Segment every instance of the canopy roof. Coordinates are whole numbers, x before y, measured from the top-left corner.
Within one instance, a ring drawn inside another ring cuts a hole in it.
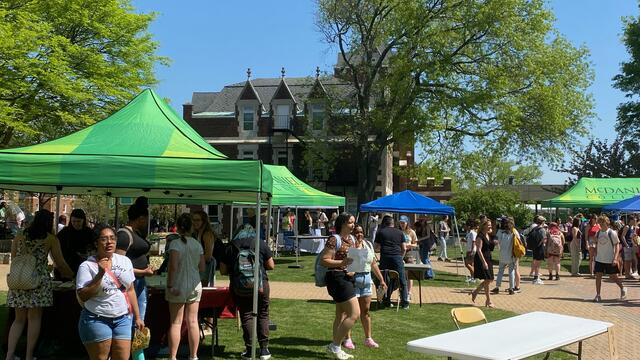
[[[564,193],[545,202],[548,206],[557,207],[570,207],[599,208],[609,204],[613,204],[640,194],[640,178],[581,178],[577,183]]]
[[[424,214],[445,215],[455,215],[455,210],[453,207],[446,205],[428,197],[409,190],[406,190],[401,192],[392,194],[367,203],[360,206],[360,211],[373,212],[379,211]]]
[[[279,206],[318,207],[336,207],[345,205],[345,198],[340,196],[329,194],[316,189],[305,183],[292,174],[286,167],[274,165],[264,165],[263,178],[269,180],[272,184],[271,191],[266,190],[272,194],[272,206]]]
[[[634,212],[640,211],[640,194],[631,198],[612,204],[603,207],[603,210],[608,211]]]
[[[150,198],[181,199],[208,199],[220,201],[256,201],[255,193],[271,186],[268,179],[261,179],[261,162],[249,160],[229,160],[221,153],[212,147],[201,137],[168,105],[152,90],[146,89],[124,107],[109,117],[91,126],[62,138],[36,145],[0,151],[0,188],[26,191],[55,193],[57,188],[64,194],[104,194],[123,197],[135,197],[142,194]]]

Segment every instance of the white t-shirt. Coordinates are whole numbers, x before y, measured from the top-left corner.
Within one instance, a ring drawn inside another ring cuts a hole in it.
[[[471,252],[473,250],[473,246],[477,236],[477,231],[475,230],[469,230],[466,236],[466,250],[467,252]]]
[[[609,229],[606,231],[599,230],[596,236],[597,252],[595,260],[598,262],[603,263],[609,264],[613,263],[614,251],[612,244],[615,245],[619,243],[619,239],[615,231]]]
[[[110,275],[106,272],[102,279],[101,290],[95,295],[86,301],[84,304],[85,309],[96,315],[112,318],[124,315],[129,312],[127,301],[125,298],[126,294],[119,289]],[[112,256],[112,263],[111,270],[122,286],[128,289],[135,279],[131,260],[125,256],[119,255],[114,253]],[[82,288],[92,281],[94,277],[98,274],[98,264],[93,256],[79,266],[76,279],[76,289]]]

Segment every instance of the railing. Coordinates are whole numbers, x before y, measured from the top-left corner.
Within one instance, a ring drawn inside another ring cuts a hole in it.
[[[275,115],[274,118],[274,124],[273,129],[276,130],[291,130],[291,121],[289,117],[289,115]]]

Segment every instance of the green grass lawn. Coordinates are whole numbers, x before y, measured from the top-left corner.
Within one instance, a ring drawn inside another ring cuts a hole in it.
[[[372,313],[374,337],[381,347],[375,351],[362,346],[363,334],[360,323],[354,327],[353,338],[357,348],[350,352],[358,358],[375,359],[438,359],[434,357],[407,352],[405,347],[406,341],[455,330],[455,327],[450,317],[450,309],[455,305],[443,304],[428,304],[421,308],[415,307],[408,311],[397,312],[391,309],[376,310],[374,305]],[[272,332],[270,338],[270,349],[275,359],[307,359],[330,358],[324,351],[324,346],[330,342],[332,321],[335,307],[331,302],[323,301],[285,300],[273,299],[271,305],[271,319],[277,326],[277,330]],[[220,335],[219,339],[224,348],[216,354],[216,358],[231,359],[238,359],[243,349],[242,332],[236,326],[236,320],[219,320]],[[497,309],[483,309],[489,321],[493,321],[516,315],[512,313]],[[5,292],[0,292],[0,323],[5,324],[7,311]],[[554,353],[553,359],[570,359],[569,355],[562,353]],[[203,347],[208,347],[211,338],[208,337]],[[69,359],[69,356],[62,356],[57,359]],[[541,355],[532,359],[542,359]],[[500,343],[496,338],[496,347]]]

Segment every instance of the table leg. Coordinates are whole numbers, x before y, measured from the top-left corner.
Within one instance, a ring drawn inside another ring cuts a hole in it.
[[[578,344],[578,354],[577,356],[578,360],[581,360],[582,358],[582,342],[581,340]]]
[[[294,250],[296,258],[296,264],[294,265],[289,265],[288,268],[302,268],[302,267],[299,263],[299,239],[297,236],[294,244],[295,248]]]
[[[419,305],[421,308],[422,304],[422,295],[421,297],[422,291],[421,286],[421,282],[420,278],[418,278],[419,288]]]
[[[609,348],[609,359],[612,360],[618,360],[619,358],[615,344],[614,330],[612,326],[607,329]]]

